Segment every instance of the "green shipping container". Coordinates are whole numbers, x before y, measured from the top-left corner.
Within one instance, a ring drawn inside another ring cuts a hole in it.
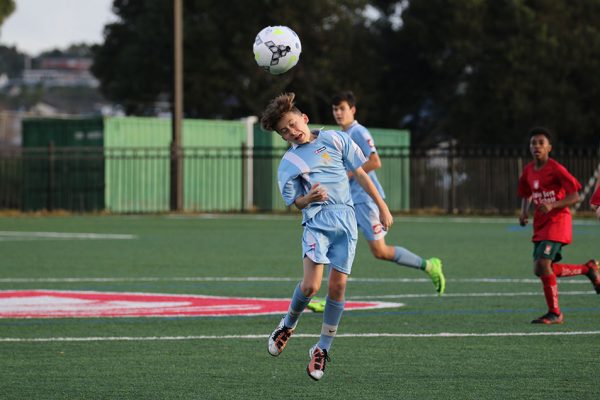
[[[267,132],[261,129],[260,124],[254,124],[254,172],[253,177],[254,191],[254,205],[259,211],[285,210],[286,208],[278,188],[277,177],[277,171],[280,160],[287,149],[288,145],[279,135],[273,132]]]
[[[105,200],[106,208],[114,212],[162,212],[170,210],[170,148],[172,137],[170,119],[129,117],[127,118],[106,118],[105,129],[106,182]],[[238,211],[242,209],[242,144],[246,137],[246,124],[240,121],[183,120],[182,144],[184,155],[183,185],[184,207],[185,211]]]
[[[103,139],[103,118],[33,118],[23,120],[22,125],[23,161],[23,211],[48,210],[91,211],[104,209],[104,162],[102,153]]]

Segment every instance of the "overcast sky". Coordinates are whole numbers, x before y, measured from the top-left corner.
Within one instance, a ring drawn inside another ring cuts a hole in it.
[[[7,46],[16,46],[18,50],[33,56],[37,55],[43,51],[58,48],[66,48],[71,44],[84,42],[89,43],[101,43],[103,39],[102,32],[105,24],[117,19],[111,11],[112,0],[16,0],[16,11],[7,18],[0,29],[0,44]]]

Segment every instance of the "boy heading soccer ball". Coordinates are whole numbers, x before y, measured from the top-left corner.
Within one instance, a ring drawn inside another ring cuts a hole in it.
[[[278,181],[280,192],[287,206],[293,205],[302,210],[302,223],[304,230],[302,239],[303,279],[295,288],[287,313],[269,337],[268,350],[271,355],[278,356],[285,348],[297,325],[300,316],[320,287],[325,265],[329,266],[328,292],[323,317],[320,339],[309,351],[310,361],[306,369],[309,376],[316,381],[322,378],[329,355],[330,348],[337,331],[344,308],[346,286],[354,258],[357,239],[357,225],[346,170],[351,170],[357,180],[377,205],[383,229],[389,229],[394,221],[388,208],[370,179],[362,169],[365,158],[360,148],[345,135],[336,131],[311,131],[308,126],[308,117],[295,106],[293,93],[279,95],[269,103],[261,118],[261,126],[268,131],[275,130],[291,146],[282,158],[278,170]]]

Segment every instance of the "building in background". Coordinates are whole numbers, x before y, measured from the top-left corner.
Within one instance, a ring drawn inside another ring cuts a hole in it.
[[[32,68],[30,62],[26,62],[26,67],[23,72],[22,83],[29,86],[41,85],[48,87],[80,87],[97,88],[99,84],[98,80],[91,74],[90,69],[93,62],[92,58],[68,56],[70,57],[41,57],[37,60],[38,68]]]

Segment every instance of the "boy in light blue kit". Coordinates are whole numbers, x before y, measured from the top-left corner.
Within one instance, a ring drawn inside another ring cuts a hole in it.
[[[379,217],[377,207],[354,178],[353,174],[349,173],[351,192],[355,206],[358,225],[367,240],[371,252],[375,258],[394,262],[399,265],[422,270],[430,277],[438,294],[442,295],[445,290],[445,278],[442,271],[442,264],[440,259],[434,258],[425,259],[403,247],[387,245],[385,241],[386,231],[382,229],[378,221]],[[378,181],[375,170],[382,166],[372,137],[369,130],[355,120],[356,106],[356,100],[354,94],[350,91],[344,91],[333,96],[331,102],[333,116],[339,126],[361,149],[367,158],[366,162],[362,165],[362,169],[368,173],[383,199],[385,196],[383,190]]]
[[[332,342],[335,336],[344,308],[346,283],[351,270],[358,235],[354,210],[346,170],[352,171],[356,180],[371,197],[378,208],[382,228],[388,230],[394,221],[387,206],[370,179],[360,166],[367,160],[358,146],[344,134],[334,131],[311,131],[308,126],[308,117],[295,106],[293,93],[279,95],[268,104],[261,119],[261,126],[268,131],[277,131],[291,146],[281,160],[278,171],[279,188],[286,205],[293,205],[302,210],[304,231],[302,241],[302,252],[304,273],[302,281],[295,287],[288,311],[268,339],[268,352],[277,357],[284,349],[298,322],[300,315],[320,288],[325,264],[329,265],[328,294],[325,305],[320,340],[309,351],[310,361],[306,370],[310,377],[316,381],[322,378]]]

